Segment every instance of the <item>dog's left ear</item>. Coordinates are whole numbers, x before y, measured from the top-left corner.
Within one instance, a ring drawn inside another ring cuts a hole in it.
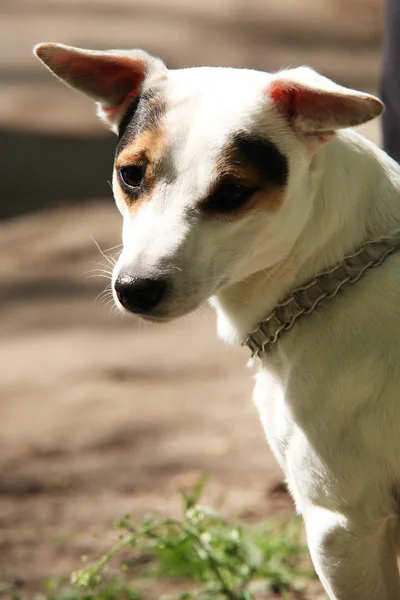
[[[366,122],[378,116],[382,112],[384,107],[381,101],[374,96],[343,87],[338,85],[307,67],[294,69],[277,73],[270,83],[265,93],[275,102],[277,107],[287,120],[295,132],[303,136],[316,150],[318,145],[330,141],[338,129],[356,126]]]
[[[155,58],[140,50],[125,51],[121,50],[97,51],[50,43],[42,43],[34,47],[34,53],[56,76],[70,86],[84,93],[97,102],[99,117],[115,130],[127,107],[137,96],[146,78],[158,71],[166,72],[166,68],[160,59]]]

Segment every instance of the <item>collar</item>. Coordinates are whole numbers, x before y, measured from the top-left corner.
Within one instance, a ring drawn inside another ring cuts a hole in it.
[[[265,319],[259,322],[254,330],[248,334],[242,345],[246,345],[250,348],[253,358],[271,349],[281,335],[293,328],[298,319],[312,313],[322,301],[334,298],[341,288],[347,284],[356,283],[367,269],[380,266],[390,254],[400,249],[400,229],[390,237],[365,243],[354,254],[346,256],[340,263],[329,270],[320,273],[313,279],[304,285],[295,289],[285,301],[278,305],[269,313]]]

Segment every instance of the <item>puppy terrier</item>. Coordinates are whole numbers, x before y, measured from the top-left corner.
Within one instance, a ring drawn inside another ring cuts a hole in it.
[[[225,68],[194,68],[169,71],[161,61],[141,51],[91,51],[46,42],[36,47],[35,53],[60,79],[96,100],[100,117],[118,136],[113,179],[114,198],[123,217],[123,250],[114,271],[113,284],[116,305],[151,321],[167,321],[191,312],[208,299],[216,310],[219,336],[229,343],[246,343],[259,362],[254,397],[270,446],[284,471],[298,511],[303,513],[312,560],[331,600],[399,600],[400,588],[396,556],[399,543],[400,487],[400,253],[400,167],[383,152],[349,128],[364,123],[382,113],[382,104],[376,97],[339,86],[306,67],[271,73]]]

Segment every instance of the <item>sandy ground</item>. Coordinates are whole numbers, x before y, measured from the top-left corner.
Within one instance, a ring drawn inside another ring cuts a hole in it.
[[[201,469],[212,472],[204,497],[230,515],[260,518],[279,511],[291,512],[291,502],[281,485],[282,476],[268,449],[251,400],[252,372],[245,368],[247,352],[226,347],[216,339],[213,313],[208,310],[164,327],[137,327],[96,298],[108,282],[104,279],[88,278],[92,269],[109,267],[91,237],[105,250],[120,244],[120,222],[106,183],[111,167],[112,137],[102,137],[90,103],[54,82],[31,56],[31,45],[48,39],[92,47],[141,46],[164,57],[172,67],[187,64],[226,64],[272,69],[287,64],[310,63],[345,84],[373,91],[378,87],[382,6],[372,1],[322,1],[300,4],[294,0],[266,3],[256,0],[191,3],[180,1],[147,0],[146,4],[125,0],[86,2],[79,0],[2,0],[0,11],[0,215],[8,217],[51,204],[61,206],[0,222],[0,597],[11,598],[14,593],[27,598],[42,588],[45,577],[67,574],[79,566],[82,554],[95,558],[114,540],[113,521],[128,511],[139,516],[151,509],[167,515],[179,512],[178,489],[192,485]],[[367,135],[379,141],[379,122],[364,128]],[[80,199],[100,198],[83,204]]]

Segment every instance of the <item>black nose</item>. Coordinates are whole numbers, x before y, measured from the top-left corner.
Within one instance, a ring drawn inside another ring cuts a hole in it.
[[[162,300],[167,290],[167,282],[162,279],[147,279],[135,278],[126,273],[121,273],[116,280],[114,286],[118,298],[120,302],[124,307],[132,312],[141,314],[146,313],[150,313]]]

